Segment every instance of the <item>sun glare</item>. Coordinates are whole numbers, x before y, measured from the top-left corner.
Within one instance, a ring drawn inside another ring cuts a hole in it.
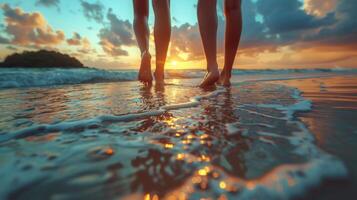
[[[177,65],[177,61],[172,61],[171,64],[172,66],[176,67]]]

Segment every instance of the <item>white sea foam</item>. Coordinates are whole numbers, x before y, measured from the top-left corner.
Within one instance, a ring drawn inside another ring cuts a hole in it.
[[[231,135],[239,133],[240,130],[241,132],[241,129],[237,127],[235,123],[228,123],[224,125],[226,126],[226,129],[228,134]]]
[[[238,109],[249,113],[252,114],[268,118],[282,120],[285,118],[281,118],[266,114],[257,112],[246,108],[243,107],[245,106],[241,106],[236,109]]]
[[[221,88],[212,92],[202,96],[197,96],[190,99],[190,102],[188,102],[163,106],[156,110],[148,111],[146,112],[129,114],[117,116],[113,115],[104,115],[89,119],[80,120],[74,121],[66,121],[54,124],[35,125],[13,132],[0,135],[0,143],[3,142],[9,141],[9,140],[22,138],[30,136],[34,134],[43,134],[53,132],[71,130],[86,128],[94,125],[98,125],[107,122],[112,122],[110,123],[119,122],[123,122],[136,120],[141,119],[146,117],[157,116],[161,115],[167,111],[180,109],[194,107],[199,105],[201,100],[207,98],[211,97],[216,96],[225,91],[225,89]]]
[[[264,142],[268,144],[272,144],[270,145],[276,146],[275,142],[274,141],[263,137],[259,137],[259,140]]]
[[[242,195],[242,199],[250,199],[255,197],[261,192],[272,198],[286,199],[298,196],[304,193],[308,189],[319,184],[322,181],[327,178],[339,178],[346,177],[348,173],[343,163],[339,160],[323,151],[316,146],[314,137],[303,123],[298,120],[292,120],[294,113],[298,112],[311,110],[311,102],[303,98],[298,90],[296,88],[292,96],[298,101],[294,104],[289,106],[275,105],[260,105],[258,106],[272,108],[282,111],[286,114],[286,119],[290,121],[289,123],[294,124],[298,127],[298,131],[294,131],[291,136],[284,136],[272,133],[264,132],[258,132],[259,135],[265,136],[276,137],[288,140],[295,148],[294,152],[300,155],[310,158],[310,160],[303,164],[293,164],[280,166],[271,172],[265,177],[257,182],[257,186],[252,190],[247,190]]]
[[[287,199],[296,197],[302,194],[312,187],[317,185],[327,178],[339,178],[347,176],[347,171],[344,165],[341,161],[321,150],[316,146],[314,138],[304,124],[293,117],[296,112],[307,111],[311,109],[311,102],[304,99],[298,90],[294,90],[292,96],[296,101],[296,103],[286,106],[278,104],[260,104],[255,106],[262,108],[270,108],[278,110],[286,115],[282,117],[277,117],[251,110],[243,106],[236,108],[239,110],[275,120],[285,120],[292,124],[296,125],[297,130],[289,135],[281,135],[265,131],[258,131],[259,139],[263,142],[270,144],[274,146],[274,141],[263,137],[277,138],[286,140],[295,148],[294,152],[299,155],[302,155],[308,159],[306,163],[280,165],[262,177],[254,180],[246,180],[234,178],[221,171],[222,176],[219,180],[227,180],[239,185],[240,192],[237,194],[227,194],[232,199]],[[42,134],[52,132],[76,129],[87,128],[93,125],[99,125],[105,122],[122,122],[135,120],[147,117],[161,115],[167,111],[198,106],[202,100],[214,97],[223,93],[225,89],[220,88],[217,90],[202,96],[192,97],[189,102],[178,104],[163,106],[157,110],[119,116],[105,115],[83,120],[57,123],[48,125],[37,125],[14,132],[5,134],[0,137],[0,142],[4,142],[12,139],[26,137],[35,134]],[[241,131],[237,125],[254,126],[261,126],[267,128],[274,128],[274,126],[262,123],[238,123],[225,124],[228,134],[236,134],[240,132],[243,136],[248,136],[246,130]],[[189,179],[188,184],[192,184],[191,179]],[[220,191],[217,185],[215,190]]]
[[[232,199],[288,199],[295,198],[300,196],[313,187],[317,186],[323,181],[327,179],[334,179],[345,178],[348,174],[346,167],[339,159],[323,151],[316,146],[314,136],[301,121],[293,118],[293,115],[298,112],[311,110],[311,102],[304,99],[296,88],[291,96],[296,100],[296,103],[286,106],[278,104],[261,104],[256,106],[275,109],[285,114],[285,117],[279,118],[273,117],[273,119],[285,119],[290,125],[294,125],[298,128],[289,135],[281,135],[276,133],[261,131],[257,132],[260,141],[275,146],[274,138],[286,140],[295,148],[293,152],[306,158],[309,161],[302,163],[280,165],[262,177],[252,180],[248,180],[233,178],[223,172],[220,174],[224,174],[218,181],[224,180],[228,184],[236,185],[242,191],[236,195],[231,193],[227,196]],[[229,133],[234,133],[238,131],[237,125],[244,125],[238,122],[234,124],[226,124],[226,128]],[[258,115],[269,118],[272,118],[272,116],[259,113],[245,109],[238,108],[254,115]],[[217,182],[217,191],[219,186]],[[250,124],[243,124],[247,126]]]
[[[286,164],[278,166],[262,177],[250,180],[232,177],[227,174],[220,168],[213,166],[209,166],[210,169],[220,174],[220,178],[210,181],[210,189],[218,196],[221,194],[225,195],[228,199],[241,199],[246,200],[255,199],[259,200],[272,199],[292,199],[301,197],[310,189],[317,186],[324,180],[333,178],[337,179],[345,177],[348,175],[347,171],[343,163],[334,157],[322,153],[319,158],[310,160],[309,162],[298,164]],[[198,178],[195,175],[189,178],[187,182],[180,188],[171,194],[190,193],[195,190],[195,185],[190,181]],[[237,192],[227,193],[225,189],[229,189],[230,188],[236,188]],[[192,195],[190,199],[201,199],[199,195]],[[222,182],[226,188],[222,189]]]
[[[309,189],[320,184],[324,179],[331,178],[345,177],[347,173],[346,169],[342,162],[333,157],[326,155],[321,155],[320,159],[315,159],[303,164],[293,164],[281,165],[262,178],[251,182],[249,181],[245,182],[245,190],[239,195],[239,199],[289,199],[298,197],[305,193]],[[251,186],[253,182],[254,187]]]
[[[130,114],[118,116],[112,115],[104,115],[89,119],[80,120],[76,121],[66,121],[55,124],[36,125],[26,128],[10,133],[4,134],[0,136],[0,142],[4,142],[13,139],[17,139],[30,136],[34,134],[41,134],[60,131],[72,130],[76,129],[87,128],[94,125],[98,125],[107,122],[121,122],[137,120],[145,117],[156,116],[163,114],[166,111],[162,110],[158,110],[154,111],[150,111],[141,113]]]
[[[312,107],[312,102],[301,97],[300,91],[296,89],[295,89],[293,93],[292,97],[296,99],[297,101],[296,103],[289,106],[285,106],[280,104],[260,104],[256,106],[266,108],[271,108],[284,112],[286,115],[286,119],[292,119],[294,114],[297,112],[303,112],[310,111]]]

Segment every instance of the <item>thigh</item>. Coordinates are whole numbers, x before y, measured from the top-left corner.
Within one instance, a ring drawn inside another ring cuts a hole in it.
[[[135,15],[144,16],[148,16],[149,12],[149,4],[148,0],[133,0],[134,13]]]
[[[241,5],[241,0],[225,0],[224,5],[224,9],[225,13],[230,12],[230,11],[240,9]]]

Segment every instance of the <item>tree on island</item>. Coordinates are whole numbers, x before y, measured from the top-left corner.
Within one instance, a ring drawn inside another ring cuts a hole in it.
[[[15,53],[6,57],[4,62],[0,63],[0,67],[7,68],[19,67],[30,68],[83,68],[84,66],[79,60],[66,54],[59,53],[59,52],[44,50],[37,51],[25,51],[22,53]]]

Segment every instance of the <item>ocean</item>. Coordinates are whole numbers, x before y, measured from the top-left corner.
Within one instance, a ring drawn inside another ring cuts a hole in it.
[[[339,199],[352,199],[356,196],[357,174],[357,160],[353,153],[356,149],[357,139],[357,70],[349,69],[257,70],[235,70],[232,79],[233,84],[231,88],[218,87],[200,90],[197,86],[205,71],[199,70],[169,70],[166,75],[167,79],[165,86],[144,87],[136,81],[137,72],[133,70],[64,69],[18,69],[0,69],[0,174],[1,180],[0,199],[210,199]]]

